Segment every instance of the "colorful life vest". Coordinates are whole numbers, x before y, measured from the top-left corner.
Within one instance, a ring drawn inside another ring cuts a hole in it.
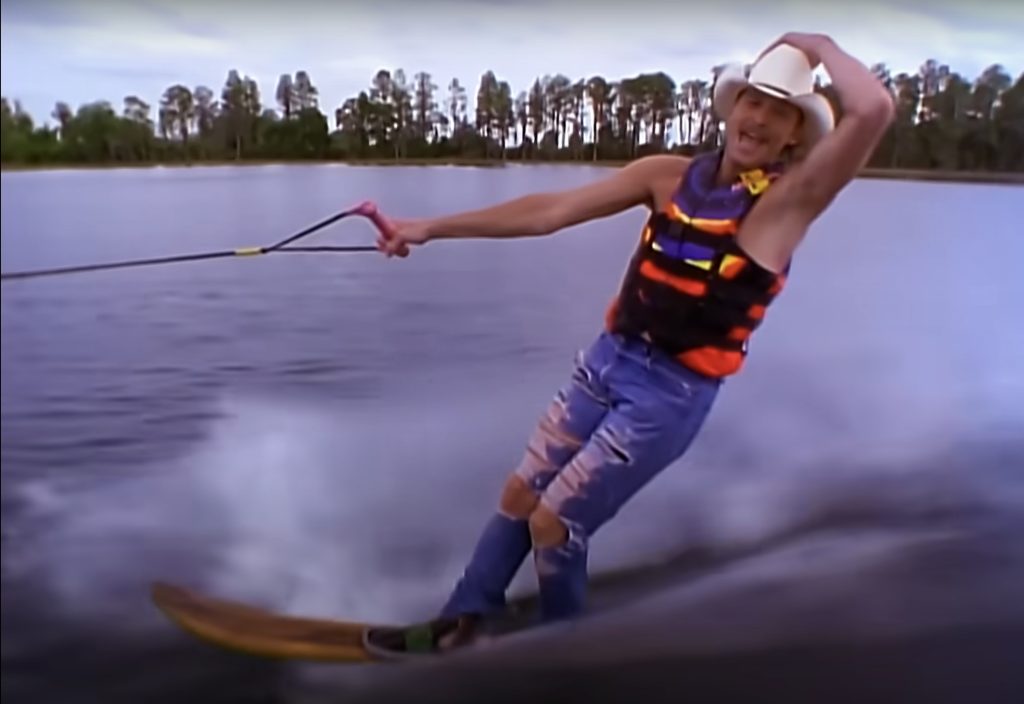
[[[763,318],[767,307],[783,287],[788,269],[779,275],[755,263],[739,246],[735,237],[740,223],[762,194],[781,173],[779,166],[743,172],[732,185],[715,185],[722,153],[716,152],[693,158],[680,185],[663,211],[653,213],[643,228],[640,242],[625,275],[619,294],[606,313],[606,326],[612,332],[642,337],[675,357],[683,365],[705,376],[719,378],[739,372],[746,356],[748,340]]]

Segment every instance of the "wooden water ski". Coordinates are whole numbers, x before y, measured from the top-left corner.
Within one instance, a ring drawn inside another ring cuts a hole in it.
[[[349,663],[370,662],[376,659],[363,647],[363,634],[370,624],[284,615],[238,602],[207,596],[181,586],[159,582],[152,586],[152,598],[156,606],[173,622],[187,632],[209,643],[228,649],[266,658],[307,660]]]

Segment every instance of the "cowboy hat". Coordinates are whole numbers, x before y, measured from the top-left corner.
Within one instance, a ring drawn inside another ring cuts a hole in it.
[[[716,113],[724,120],[728,118],[741,92],[748,87],[752,87],[765,94],[785,100],[801,110],[804,118],[798,150],[804,154],[819,140],[833,129],[835,123],[833,111],[826,97],[814,92],[813,70],[805,53],[789,44],[780,44],[764,54],[750,67],[749,72],[740,64],[727,64],[720,73],[715,84],[713,96],[713,106]]]

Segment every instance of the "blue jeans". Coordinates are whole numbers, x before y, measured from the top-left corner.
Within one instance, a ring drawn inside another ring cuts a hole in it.
[[[559,390],[529,439],[524,457],[515,471],[537,495],[540,504],[558,516],[567,528],[568,540],[558,547],[533,548],[539,586],[542,617],[548,620],[572,617],[584,608],[588,541],[641,488],[684,453],[705,421],[722,382],[693,372],[642,340],[603,332],[588,349],[579,352],[570,382]],[[487,523],[468,566],[443,609],[442,615],[492,612],[503,608],[506,588],[532,547],[527,522],[498,512]]]

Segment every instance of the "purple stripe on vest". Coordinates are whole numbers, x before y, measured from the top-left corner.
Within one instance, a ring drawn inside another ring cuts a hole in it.
[[[715,253],[712,248],[690,242],[687,242],[665,236],[659,235],[655,237],[655,242],[661,247],[663,254],[673,258],[684,259],[705,260],[709,261],[713,258]]]

